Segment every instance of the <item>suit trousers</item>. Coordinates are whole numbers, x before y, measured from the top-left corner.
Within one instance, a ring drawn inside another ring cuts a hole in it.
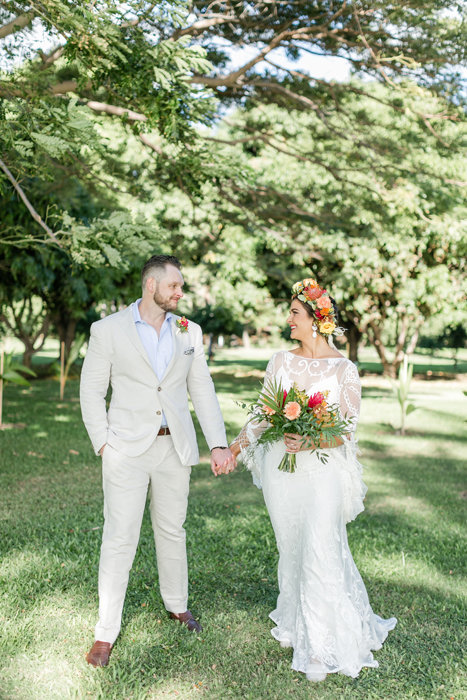
[[[107,444],[102,457],[104,504],[104,525],[99,568],[99,620],[95,629],[95,639],[113,644],[120,631],[122,611],[129,577],[139,539],[141,526],[148,490],[150,497],[150,512],[155,541],[160,590],[165,607],[169,612],[180,613],[187,610],[188,588],[187,562],[184,524],[186,516],[191,468],[182,464],[174,448],[171,435],[157,437],[148,450],[137,458],[124,455]]]

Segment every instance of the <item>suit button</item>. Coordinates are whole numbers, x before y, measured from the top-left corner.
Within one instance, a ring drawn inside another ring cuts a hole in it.
[[[161,391],[162,390],[160,386],[156,389],[159,391]]]
[[[157,415],[161,415],[161,411],[159,409],[156,413]]]

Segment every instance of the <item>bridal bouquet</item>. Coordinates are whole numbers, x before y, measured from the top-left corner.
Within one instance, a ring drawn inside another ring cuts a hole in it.
[[[300,391],[295,384],[288,392],[282,388],[281,383],[274,380],[264,387],[259,396],[257,401],[251,404],[249,408],[250,420],[266,420],[269,424],[265,431],[258,438],[259,443],[268,444],[284,439],[285,434],[291,433],[303,436],[303,445],[311,443],[310,452],[316,452],[321,462],[326,463],[328,456],[319,449],[322,441],[332,446],[336,444],[336,438],[341,438],[351,430],[351,422],[340,417],[338,406],[328,404],[327,400],[328,392],[317,392],[309,397],[304,391]],[[286,452],[278,468],[283,471],[294,473],[296,465],[296,454]]]

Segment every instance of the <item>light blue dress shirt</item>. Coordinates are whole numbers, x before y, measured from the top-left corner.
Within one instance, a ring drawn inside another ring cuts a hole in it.
[[[172,323],[173,315],[167,311],[165,319],[161,327],[159,336],[155,329],[141,318],[139,310],[139,305],[142,299],[141,298],[132,304],[133,315],[137,331],[148,357],[152,367],[158,379],[162,379],[169,364],[173,353]],[[162,414],[162,418],[161,427],[167,426],[167,422],[164,414]]]

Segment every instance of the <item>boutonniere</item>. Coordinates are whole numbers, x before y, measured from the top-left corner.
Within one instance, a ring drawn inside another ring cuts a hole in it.
[[[188,331],[188,321],[186,317],[182,316],[181,318],[177,319],[176,324],[177,327],[180,333],[185,333]]]

